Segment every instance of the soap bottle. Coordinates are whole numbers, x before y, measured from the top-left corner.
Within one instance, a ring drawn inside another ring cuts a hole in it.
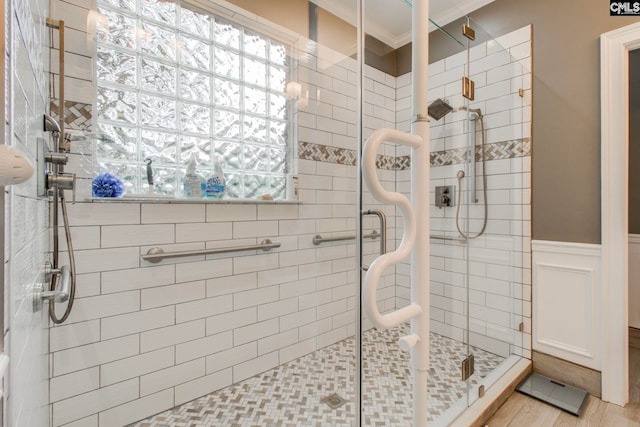
[[[203,197],[203,192],[204,182],[203,178],[199,176],[196,172],[196,153],[193,153],[188,163],[186,173],[183,184],[183,193],[184,197],[191,198],[199,198]]]
[[[205,198],[214,198],[219,199],[223,197],[225,192],[225,180],[223,171],[222,166],[222,161],[219,156],[215,158],[212,173],[208,176],[206,180],[205,191]]]
[[[292,201],[299,201],[299,176],[293,173],[289,173],[286,177],[286,199]]]

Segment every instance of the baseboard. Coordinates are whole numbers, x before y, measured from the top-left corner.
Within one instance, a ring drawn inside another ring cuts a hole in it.
[[[639,329],[631,327],[629,329],[629,346],[632,347],[640,349],[640,329]]]
[[[484,427],[486,423],[497,411],[515,391],[516,387],[531,373],[532,367],[531,361],[523,358],[517,362],[511,369],[489,388],[484,396],[473,404],[458,418],[451,423],[449,427]]]
[[[601,372],[537,351],[532,351],[533,371],[556,380],[587,391],[590,395],[601,398]]]

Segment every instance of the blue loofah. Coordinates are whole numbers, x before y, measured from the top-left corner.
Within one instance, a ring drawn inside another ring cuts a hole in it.
[[[124,186],[121,180],[114,176],[108,173],[102,173],[94,178],[92,182],[92,193],[93,197],[119,197],[123,195],[124,191]]]

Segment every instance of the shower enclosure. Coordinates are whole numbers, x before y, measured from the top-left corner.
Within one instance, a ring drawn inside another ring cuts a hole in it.
[[[493,38],[462,11],[432,12],[430,40],[428,82],[422,93],[425,114],[411,112],[419,76],[411,71],[411,1],[275,2],[265,9],[257,2],[210,0],[98,0],[94,11],[67,4],[58,11],[73,31],[83,32],[83,43],[68,43],[68,55],[90,56],[97,72],[67,77],[68,110],[91,112],[89,122],[67,121],[72,131],[105,135],[109,144],[73,145],[67,170],[77,173],[79,202],[69,208],[72,231],[77,237],[78,296],[66,325],[50,327],[52,368],[51,399],[53,427],[88,419],[101,425],[172,425],[197,417],[203,423],[234,425],[449,425],[520,359],[530,357],[529,258],[530,28]],[[416,406],[424,409],[414,421],[413,374],[408,349],[415,345],[408,322],[388,329],[377,327],[362,308],[363,280],[373,270],[378,277],[374,309],[385,315],[411,305],[411,281],[429,292],[421,311],[430,321],[412,326],[428,331],[429,360],[428,385]],[[375,168],[370,172],[384,191],[413,200],[427,197],[430,213],[416,216],[417,239],[431,255],[409,257],[381,269],[380,256],[399,249],[408,217],[397,205],[378,201],[358,168],[366,142],[382,128],[390,129],[375,153]],[[209,174],[217,155],[225,159],[226,198],[216,201],[181,198],[181,185],[188,160],[196,153],[199,175]],[[97,172],[109,171],[122,179],[128,196],[120,201],[90,197],[89,184]],[[428,126],[430,135],[422,166],[425,176],[416,180],[415,136],[398,145],[393,132],[412,134],[412,126]],[[438,16],[463,17],[466,30],[439,27]],[[190,255],[151,262],[142,257],[157,249]],[[147,195],[145,161],[153,159],[155,199]],[[74,99],[87,80],[95,87],[96,99]],[[298,201],[286,196],[294,175],[299,182]],[[444,113],[428,118],[425,107],[436,101]],[[266,250],[239,250],[269,239],[274,245]],[[428,281],[411,272],[417,265],[428,265]],[[198,254],[215,248],[221,253]]]
[[[496,39],[487,34],[478,23],[467,17],[459,27],[437,28],[437,23],[431,23],[428,103],[441,111],[430,111],[429,236],[430,240],[430,365],[427,404],[428,425],[447,425],[485,393],[493,383],[522,357],[530,357],[529,270],[529,195],[530,143],[528,130],[530,110],[524,94],[530,89],[526,49],[529,38],[528,29]],[[365,316],[363,320],[363,354],[362,395],[363,425],[373,425],[376,413],[386,412],[389,424],[410,425],[412,395],[410,385],[411,369],[407,354],[398,348],[398,339],[408,334],[408,327],[400,327],[384,332],[372,327]],[[372,82],[364,92],[363,134],[366,138],[375,128],[388,127],[409,132],[416,119],[410,109],[410,99],[414,92],[410,73],[399,73],[395,80],[395,103],[384,103],[374,89],[392,80],[387,75],[371,72]],[[389,312],[411,304],[410,262],[387,269],[387,280],[379,291],[379,309]],[[379,154],[393,156],[394,166],[388,171],[379,161],[379,177],[386,180],[385,189],[411,195],[411,170],[413,166],[409,148],[389,145]],[[404,224],[399,211],[392,205],[382,205],[370,196],[365,185],[363,192],[363,211],[376,208],[385,211],[393,227],[388,239],[387,252],[399,246]],[[377,247],[365,242],[364,267],[377,258]],[[369,112],[381,111],[391,104],[395,114],[382,121]],[[363,233],[377,222],[364,216]],[[368,4],[375,10],[375,2],[364,2],[366,33]],[[371,338],[381,333],[384,339]]]

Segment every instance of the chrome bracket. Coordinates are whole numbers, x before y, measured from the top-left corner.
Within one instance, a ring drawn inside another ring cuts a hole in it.
[[[42,294],[44,291],[44,283],[35,283],[33,287],[32,296],[32,310],[34,313],[39,312],[42,307],[43,303]]]
[[[475,97],[474,92],[475,94],[474,85],[475,87],[474,81],[469,78],[470,77],[463,76],[462,79],[462,94],[463,96],[471,101],[473,101]]]
[[[56,275],[60,277],[59,289],[53,290],[45,291],[45,283],[38,283],[34,284],[32,299],[32,307],[34,312],[40,311],[44,300],[52,300],[59,303],[67,301],[70,295],[71,273],[70,267],[66,265],[58,269],[51,268],[51,264],[47,262],[45,265],[43,273],[45,281],[50,281],[52,276]]]
[[[469,354],[467,358],[464,359],[461,363],[461,376],[462,382],[466,380],[474,374],[474,356],[473,354]]]
[[[484,385],[480,385],[478,389],[478,397],[480,398],[484,397],[485,393],[485,387]]]
[[[413,116],[412,115],[412,119],[411,123],[424,122],[430,122],[430,121],[429,117],[422,114],[417,114]]]
[[[466,38],[472,41],[476,40],[475,39],[475,33],[474,29],[467,25],[468,24],[463,24],[462,33]]]

